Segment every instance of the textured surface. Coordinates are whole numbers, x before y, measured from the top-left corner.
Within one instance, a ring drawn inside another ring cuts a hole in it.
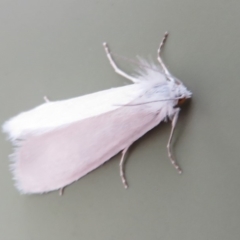
[[[0,1],[0,53],[1,122],[21,111],[34,107],[43,101],[42,97],[46,95],[51,99],[63,99],[129,83],[115,74],[107,61],[102,45],[102,41],[107,41],[116,53],[131,58],[138,54],[142,56],[152,55],[154,60],[159,42],[165,30],[169,30],[170,34],[164,53],[165,60],[170,69],[193,93],[193,100],[182,112],[176,136],[174,149],[179,163],[183,169],[183,175],[179,176],[168,160],[165,147],[170,129],[170,124],[164,124],[156,128],[133,145],[128,155],[126,173],[130,188],[124,191],[119,175],[119,155],[97,170],[67,188],[63,197],[59,197],[57,192],[45,195],[22,196],[14,189],[8,167],[7,155],[11,152],[10,144],[1,137],[0,168],[1,203],[0,208],[0,232],[3,240],[82,239],[90,240],[131,239],[200,240],[204,239],[237,240],[240,234],[239,224],[240,220],[239,184],[240,180],[239,139],[239,92],[240,87],[239,74],[240,57],[239,42],[240,2],[217,0],[210,2],[206,0],[198,1],[183,0],[179,1],[102,1],[38,1]],[[124,69],[131,70],[133,66],[118,59]]]

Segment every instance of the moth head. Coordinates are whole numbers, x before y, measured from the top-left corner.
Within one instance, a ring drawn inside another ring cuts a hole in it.
[[[166,76],[167,80],[169,83],[171,87],[172,93],[174,98],[178,99],[178,101],[177,106],[181,106],[187,99],[191,98],[192,94],[181,81],[177,78],[173,76]]]

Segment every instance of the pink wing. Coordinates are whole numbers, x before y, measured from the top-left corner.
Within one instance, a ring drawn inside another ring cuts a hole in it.
[[[163,117],[159,114],[147,112],[140,106],[122,107],[107,113],[94,117],[78,121],[62,128],[56,129],[38,136],[29,136],[20,142],[20,146],[16,150],[13,157],[13,163],[12,168],[16,185],[20,192],[25,193],[41,193],[59,189],[77,180],[102,164],[120,151],[129,146],[140,137],[159,123]]]

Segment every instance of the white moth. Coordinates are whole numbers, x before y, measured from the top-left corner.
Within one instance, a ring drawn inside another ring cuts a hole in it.
[[[130,80],[133,84],[98,92],[75,98],[55,102],[49,101],[45,98],[45,103],[29,111],[23,112],[7,121],[3,126],[3,132],[7,133],[9,138],[15,146],[15,151],[11,156],[12,163],[11,168],[17,188],[21,193],[29,194],[36,193],[43,193],[63,188],[84,176],[101,165],[122,150],[122,156],[120,162],[120,175],[125,188],[128,187],[123,168],[125,155],[130,146],[138,139],[161,122],[170,118],[172,127],[167,145],[168,155],[173,166],[181,173],[181,169],[177,164],[171,152],[171,141],[180,110],[179,106],[187,99],[191,97],[191,92],[186,89],[182,82],[173,76],[168,70],[161,58],[161,50],[169,34],[166,33],[158,49],[158,59],[160,67],[142,60],[136,76],[127,74],[118,68],[113,59],[107,44],[103,43],[108,59],[115,72]]]

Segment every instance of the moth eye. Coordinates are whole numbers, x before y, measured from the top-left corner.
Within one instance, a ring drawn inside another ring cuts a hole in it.
[[[185,103],[186,99],[184,96],[182,99],[181,97],[178,101],[177,105],[180,106]]]

